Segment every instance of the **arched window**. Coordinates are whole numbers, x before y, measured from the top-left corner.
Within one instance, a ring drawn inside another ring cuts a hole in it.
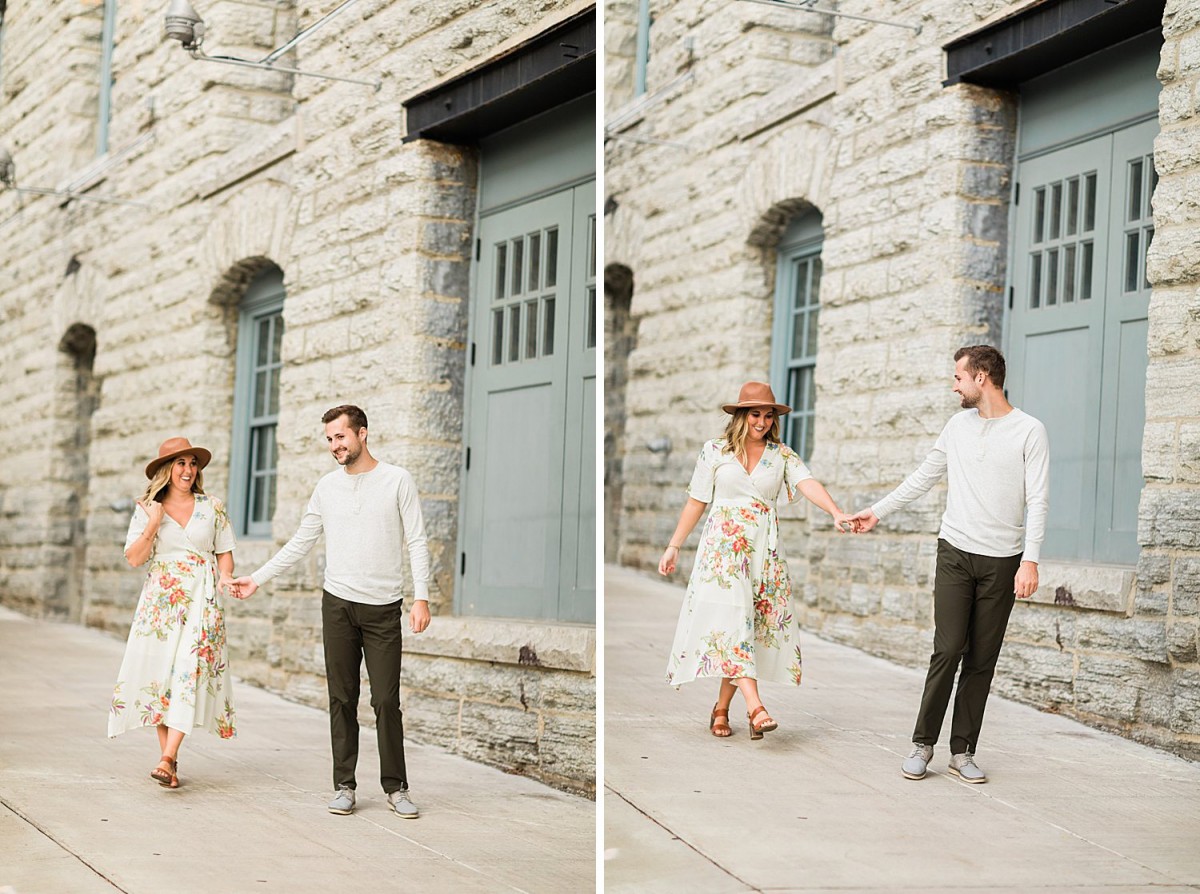
[[[229,508],[238,533],[250,537],[269,538],[276,500],[276,478],[277,456],[276,431],[279,409],[280,350],[283,331],[283,307],[285,295],[282,270],[273,266],[261,273],[250,284],[240,304],[234,404],[234,429],[231,443]]]
[[[792,408],[792,413],[782,419],[782,437],[806,462],[811,457],[815,434],[815,375],[823,235],[822,219],[819,212],[812,210],[794,219],[786,229],[778,248],[771,372],[772,386],[778,398]]]

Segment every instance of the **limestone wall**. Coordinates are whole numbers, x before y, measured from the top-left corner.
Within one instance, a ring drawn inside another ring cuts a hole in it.
[[[120,556],[132,500],[145,481],[140,470],[165,437],[182,434],[211,449],[215,458],[204,474],[209,493],[227,494],[238,301],[255,275],[272,263],[283,269],[286,292],[280,390],[278,503],[271,540],[242,542],[236,553],[239,571],[249,572],[292,534],[317,478],[334,467],[324,448],[320,416],[329,406],[352,401],[367,409],[374,455],[410,469],[419,484],[432,555],[434,628],[451,625],[461,453],[465,351],[477,169],[474,149],[424,141],[404,144],[404,98],[571,4],[565,0],[413,4],[379,0],[357,3],[281,61],[301,69],[383,81],[380,89],[194,61],[163,33],[160,4],[119,4],[109,154],[96,159],[101,3],[9,3],[0,76],[0,136],[16,158],[20,185],[79,188],[146,204],[140,207],[0,194],[0,373],[7,411],[1,426],[12,448],[0,456],[0,601],[30,614],[69,617],[124,635],[141,581]],[[494,702],[517,705],[535,723],[466,724],[446,743],[447,717],[457,717],[478,670],[466,646],[445,660],[420,660],[420,638],[410,637],[406,683],[412,734],[575,790],[594,791],[594,633],[587,628],[570,660],[522,667],[517,646],[487,660]],[[303,565],[250,601],[229,608],[234,673],[303,702],[325,702],[318,605],[323,553],[320,545]],[[328,11],[279,0],[210,0],[203,5],[207,51],[258,59]],[[94,413],[80,420],[73,358],[61,347],[65,333],[80,324],[95,333]],[[78,552],[79,584],[72,584],[63,563]],[[76,506],[70,488],[82,462],[84,485]],[[530,642],[554,633],[535,627]]]
[[[690,40],[693,77],[606,143],[606,262],[632,274],[636,346],[629,355],[618,554],[622,564],[652,569],[673,530],[697,449],[724,425],[718,408],[744,381],[768,376],[776,245],[788,217],[816,207],[824,222],[814,472],[844,508],[861,508],[886,493],[916,467],[957,405],[950,390],[954,349],[975,342],[1001,343],[1018,98],[1009,92],[966,85],[944,87],[944,43],[1015,4],[929,0],[839,2],[837,9],[923,26],[920,32],[742,2],[655,3],[649,89],[674,77]],[[997,691],[1193,755],[1200,754],[1197,712],[1196,437],[1196,273],[1200,268],[1195,193],[1194,57],[1200,4],[1180,0],[1167,3],[1155,214],[1157,231],[1151,261],[1150,351],[1139,562],[1136,568],[1043,562],[1039,598],[1016,607],[996,684]],[[931,648],[933,551],[945,493],[939,488],[865,538],[837,535],[822,512],[789,509],[783,535],[805,629],[914,666],[924,666]],[[609,41],[625,47],[637,20],[632,4],[617,4]],[[673,447],[666,455],[646,448],[667,439]]]

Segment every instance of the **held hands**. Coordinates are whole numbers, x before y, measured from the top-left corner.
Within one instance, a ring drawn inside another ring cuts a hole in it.
[[[1015,576],[1014,583],[1015,594],[1018,598],[1025,599],[1029,598],[1037,591],[1039,584],[1037,563],[1029,561],[1022,561]]]
[[[858,512],[853,515],[846,518],[847,523],[851,524],[851,530],[855,533],[866,533],[871,531],[878,523],[879,519],[871,509],[867,508]]]
[[[222,571],[218,583],[218,591],[229,595],[233,595],[233,588],[234,580],[230,574]]]
[[[258,586],[250,576],[240,577],[229,582],[229,591],[232,596],[240,600],[246,599],[253,595],[257,590]]]
[[[429,625],[431,618],[427,600],[415,600],[411,609],[409,618],[411,630],[417,634],[424,632]]]

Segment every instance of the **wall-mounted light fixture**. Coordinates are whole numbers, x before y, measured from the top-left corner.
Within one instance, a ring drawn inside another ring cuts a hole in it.
[[[0,188],[8,189],[18,194],[24,194],[57,197],[70,200],[75,199],[100,203],[132,206],[146,208],[151,207],[144,203],[100,195],[77,192],[69,189],[63,190],[39,187],[18,186],[16,179],[16,166],[10,151],[6,147],[0,146]]]
[[[358,0],[347,0],[308,28],[301,31],[289,41],[257,61],[222,55],[207,55],[201,48],[207,30],[204,22],[187,0],[171,0],[165,18],[165,31],[170,39],[177,40],[193,59],[291,74],[370,86],[377,92],[381,87],[381,79],[367,80],[299,70],[276,65],[276,60]]]
[[[900,28],[913,31],[915,35],[920,35],[923,26],[910,24],[831,9],[817,6],[817,0],[795,0],[791,3],[786,0],[745,0],[745,2],[755,2],[765,5],[805,12],[823,14],[836,17],[840,17],[887,26]]]

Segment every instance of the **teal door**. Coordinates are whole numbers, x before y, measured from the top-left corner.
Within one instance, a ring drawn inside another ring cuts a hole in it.
[[[1151,152],[1158,122],[1147,121],[1019,163],[1010,311],[1006,331],[1010,400],[1046,424],[1051,448],[1050,509],[1044,553],[1047,557],[1127,564],[1137,561],[1136,522],[1142,479],[1140,458],[1143,428],[1149,288],[1145,281],[1145,255],[1152,233],[1150,198],[1155,182]]]
[[[479,227],[479,256],[473,308],[474,360],[468,375],[467,434],[459,608],[463,614],[592,622],[595,616],[595,413],[596,409],[595,304],[595,185],[592,181],[482,216]]]

